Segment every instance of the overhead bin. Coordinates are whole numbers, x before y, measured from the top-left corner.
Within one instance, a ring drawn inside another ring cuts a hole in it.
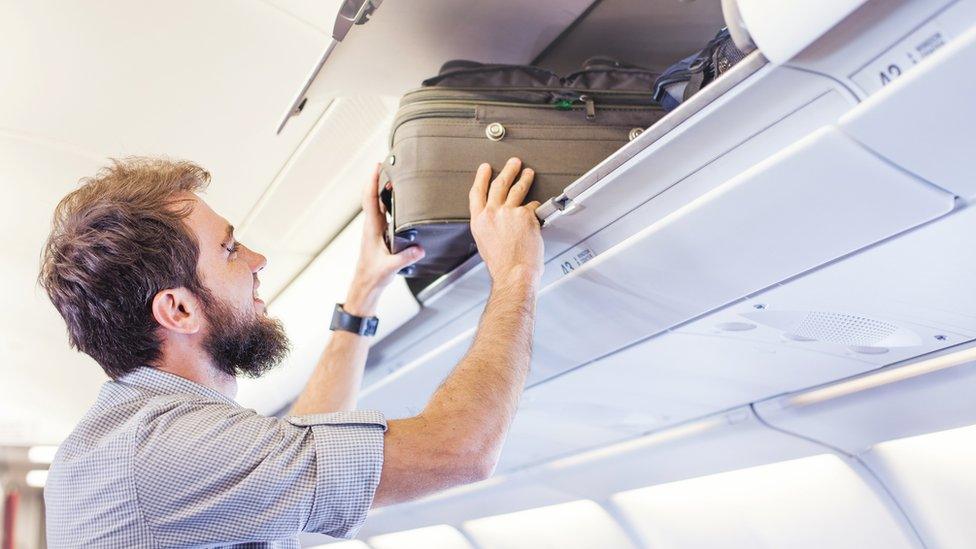
[[[535,384],[613,352],[871,244],[948,213],[955,206],[952,196],[885,164],[831,127],[825,127],[676,209],[655,212],[636,210],[646,227],[562,277],[559,263],[549,262],[539,300],[530,384]],[[373,371],[360,403],[396,415],[415,414],[468,348],[480,312],[476,307],[453,319],[451,325],[414,347],[397,353],[398,366],[391,353],[378,356],[387,369]]]
[[[601,253],[644,228],[651,220],[660,218],[824,124],[830,124],[853,104],[852,99],[826,79],[794,70],[766,67],[760,54],[754,54],[598,166],[567,189],[567,196],[572,196],[572,206],[560,211],[548,204],[539,209],[547,222],[544,232],[547,265],[544,286],[562,277],[562,263],[586,259],[586,252]],[[420,358],[476,324],[491,282],[486,271],[477,256],[417,295],[424,305],[424,311],[397,333],[396,337],[375,347],[369,363],[377,368],[367,372],[367,383]]]
[[[976,25],[968,31],[942,47],[916,69],[888,85],[842,118],[841,127],[846,133],[887,159],[930,182],[967,199],[976,198],[976,177],[971,170],[962,168],[971,164],[974,146],[973,132],[976,127],[976,106],[972,103],[976,94],[976,77],[972,74],[976,63]]]
[[[671,0],[600,0],[591,2],[586,12],[533,59],[532,64],[566,74],[579,70],[585,60],[596,55],[607,56],[657,71],[661,71],[676,61],[700,49],[725,23],[721,1],[678,2]]]
[[[934,0],[920,1],[898,0],[872,0],[866,2],[810,45],[788,60],[788,65],[830,76],[848,87],[861,98],[869,97],[899,79],[926,65],[929,57],[964,34],[976,21],[976,0]],[[832,4],[849,3],[843,0],[818,4]]]
[[[777,64],[783,64],[857,9],[868,0],[833,0],[798,4],[776,0],[724,0],[724,3],[733,6],[753,41],[770,61]]]
[[[384,2],[374,13],[367,24],[353,29],[335,49],[313,81],[306,94],[311,102],[327,97],[369,94],[400,95],[437,71],[446,60],[464,58],[489,62],[522,64],[530,61],[586,10],[593,0],[498,0],[491,2],[475,0],[412,0],[408,2]],[[302,84],[296,81],[294,89],[299,90]]]
[[[721,409],[836,380],[948,348],[976,338],[976,295],[970,290],[972,273],[976,268],[976,255],[966,236],[976,234],[976,210],[963,209],[921,228],[753,295],[723,309],[596,360],[526,390],[501,467],[514,467],[632,436],[640,432],[711,413]],[[976,411],[962,391],[933,398],[930,405],[890,402],[898,411],[875,406],[877,421],[866,423],[862,433],[880,433],[889,438],[976,423]],[[847,439],[821,438],[825,429],[853,429],[857,422],[839,419],[835,424],[814,414],[799,433],[848,449]],[[774,402],[760,404],[760,413],[772,406],[773,417],[806,417],[806,407],[779,412]],[[574,425],[582,427],[577,435],[568,435]],[[931,421],[957,418],[940,425]],[[894,395],[895,386],[884,390]]]
[[[534,352],[535,364],[530,380],[538,381],[680,323],[878,241],[945,214],[953,208],[953,198],[871,156],[833,128],[824,128],[664,216],[649,219],[645,229],[547,286],[540,292]]]

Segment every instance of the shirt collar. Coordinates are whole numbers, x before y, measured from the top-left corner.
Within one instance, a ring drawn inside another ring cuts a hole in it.
[[[218,391],[176,375],[151,367],[140,367],[115,380],[119,383],[138,387],[162,394],[190,394],[215,398],[236,405],[234,401]]]

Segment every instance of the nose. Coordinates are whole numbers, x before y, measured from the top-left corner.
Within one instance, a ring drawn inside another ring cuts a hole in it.
[[[261,254],[252,250],[248,248],[248,262],[251,268],[252,272],[256,273],[260,271],[267,266],[267,258]]]

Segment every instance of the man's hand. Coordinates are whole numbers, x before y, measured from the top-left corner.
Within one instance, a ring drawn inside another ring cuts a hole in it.
[[[358,263],[355,276],[344,306],[345,311],[358,316],[374,316],[379,297],[383,290],[393,279],[397,271],[423,258],[425,252],[418,245],[394,254],[390,253],[384,241],[384,235],[387,229],[386,217],[379,200],[379,165],[372,178],[363,191],[362,204],[365,220]]]
[[[485,163],[479,167],[469,196],[471,219],[471,229],[479,250],[494,283],[504,283],[520,281],[538,282],[543,269],[543,244],[540,231],[540,224],[534,213],[541,203],[535,201],[522,206],[533,181],[534,173],[531,169],[525,169],[517,180],[522,163],[518,158],[511,158],[495,179],[491,181],[491,167]]]

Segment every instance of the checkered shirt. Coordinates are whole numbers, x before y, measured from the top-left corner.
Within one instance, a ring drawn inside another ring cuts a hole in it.
[[[280,418],[263,416],[242,407],[220,393],[177,376],[151,368],[141,368],[115,381],[105,383],[94,405],[60,447],[50,471],[45,492],[48,543],[51,548],[72,547],[152,548],[169,547],[299,547],[298,532],[316,532],[344,538],[354,537],[364,521],[381,475],[385,418],[376,411],[359,411]]]

